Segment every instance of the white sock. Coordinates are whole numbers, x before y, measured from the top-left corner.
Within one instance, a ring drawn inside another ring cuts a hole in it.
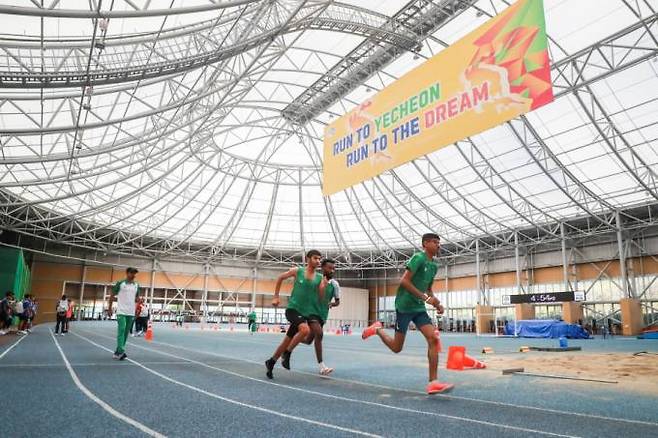
[[[319,365],[318,363],[320,370],[321,370],[327,367],[325,366],[324,362],[319,362]]]

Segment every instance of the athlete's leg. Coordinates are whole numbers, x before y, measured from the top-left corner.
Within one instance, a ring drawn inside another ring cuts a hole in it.
[[[302,340],[308,336],[310,332],[310,328],[306,322],[301,322],[297,327],[297,332],[291,340],[286,350],[290,354],[294,349]]]
[[[323,333],[322,326],[318,320],[314,320],[309,322],[310,330],[310,339],[314,340],[314,344],[315,352],[318,363],[323,363],[323,354],[322,347]]]
[[[275,351],[271,358],[275,360],[275,361],[279,359],[281,356],[287,349],[292,339],[286,334],[286,335]]]
[[[427,341],[428,347],[429,376],[429,382],[436,380],[438,377],[438,351],[437,344],[438,338],[435,332],[434,326],[431,324],[423,324],[419,329]]]
[[[117,343],[116,354],[123,354],[125,350],[124,351],[125,345],[125,338],[126,340],[125,334],[127,330],[127,321],[125,315],[117,315]]]
[[[396,330],[394,337],[389,336],[382,327],[377,330],[377,334],[383,342],[392,352],[397,353],[401,352],[403,348],[404,343],[406,334]]]

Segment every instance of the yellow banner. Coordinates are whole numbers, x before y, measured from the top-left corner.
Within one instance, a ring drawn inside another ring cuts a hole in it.
[[[330,195],[414,159],[500,124],[548,103],[553,100],[542,0],[521,0],[404,76],[325,128],[324,139],[324,171],[323,194]]]

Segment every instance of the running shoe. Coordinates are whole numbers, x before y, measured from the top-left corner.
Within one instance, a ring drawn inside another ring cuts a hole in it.
[[[123,353],[119,356],[119,360],[122,361],[126,359],[127,358],[127,354],[125,352]]]
[[[114,361],[115,360],[119,360],[121,356],[120,354],[115,352],[112,357]]]
[[[377,321],[376,321],[374,323],[365,329],[362,333],[362,339],[364,340],[376,334],[378,329],[384,328],[381,322]]]
[[[0,336],[6,335],[6,332],[1,330],[0,331]]]
[[[426,390],[428,395],[434,394],[445,393],[449,392],[454,388],[453,384],[439,382],[436,380],[431,382],[427,385]]]
[[[273,370],[276,363],[271,357],[270,359],[269,359],[265,361],[265,365],[267,370],[266,372],[266,376],[270,379],[273,379]]]
[[[319,374],[323,376],[327,376],[333,372],[335,370],[332,368],[328,367],[324,366],[326,367],[321,368],[319,372]]]
[[[287,351],[285,351],[282,355],[282,365],[285,369],[290,370],[290,364],[291,352]]]

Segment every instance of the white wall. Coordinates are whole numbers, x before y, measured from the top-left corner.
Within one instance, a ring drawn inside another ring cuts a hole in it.
[[[339,324],[341,320],[345,323],[351,323],[353,327],[357,326],[356,322],[360,321],[362,325],[366,324],[368,319],[368,290],[364,289],[351,288],[347,287],[341,287],[340,306],[331,308],[329,314],[328,320],[329,326]]]

